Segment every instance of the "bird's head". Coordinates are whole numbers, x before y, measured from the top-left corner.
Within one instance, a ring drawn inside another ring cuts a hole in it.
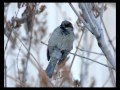
[[[60,26],[62,29],[69,29],[73,30],[73,26],[72,26],[71,22],[70,22],[66,20],[64,22],[63,20]]]

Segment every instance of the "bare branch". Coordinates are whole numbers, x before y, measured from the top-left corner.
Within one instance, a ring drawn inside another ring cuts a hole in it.
[[[112,67],[107,65],[94,60],[80,55],[75,54],[70,52],[70,54],[83,58],[84,58],[91,61],[95,62],[102,65],[106,67],[108,67],[114,70],[116,70]],[[48,45],[41,41],[41,43],[42,43],[48,46]]]
[[[91,3],[79,3],[79,6],[82,10],[83,15],[86,19],[86,20],[90,26],[91,27],[91,31],[89,28],[88,30],[90,30],[90,32],[94,35],[95,35],[96,38],[98,42],[98,44],[101,49],[105,55],[107,59],[114,68],[115,69],[116,69],[116,65],[115,56],[114,58],[110,51],[107,47],[106,43],[104,39],[103,31],[100,25],[100,23],[98,23],[97,19],[96,19],[91,10],[92,8]],[[87,27],[86,24],[85,26]]]
[[[109,35],[108,34],[107,30],[104,23],[103,19],[101,18],[102,23],[105,31],[110,44],[112,47],[112,48],[116,54],[115,46],[114,48],[112,41],[113,40],[111,40]]]
[[[91,61],[95,62],[102,65],[106,67],[108,67],[114,70],[115,70],[114,67],[109,66],[107,65],[94,60],[83,56],[72,53],[69,53],[75,55],[79,57],[84,58]]]
[[[103,87],[107,84],[110,79],[110,75],[109,75],[102,87]]]
[[[77,54],[78,49],[76,49],[74,56],[71,63],[69,71],[70,71],[75,58],[76,52]],[[82,39],[84,32],[83,30],[82,33],[82,34],[79,40],[77,48],[78,47],[80,46],[80,43]]]
[[[75,47],[82,51],[90,53],[96,54],[104,56],[104,54],[95,52],[90,51],[81,49],[77,47]]]
[[[18,74],[19,76],[20,71],[18,65],[18,57],[21,50],[22,44],[19,49],[19,51],[17,57],[17,64]]]

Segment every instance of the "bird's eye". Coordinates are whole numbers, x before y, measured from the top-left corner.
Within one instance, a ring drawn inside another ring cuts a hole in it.
[[[67,24],[64,26],[67,27]]]
[[[66,27],[70,27],[72,25],[70,23],[65,25]]]

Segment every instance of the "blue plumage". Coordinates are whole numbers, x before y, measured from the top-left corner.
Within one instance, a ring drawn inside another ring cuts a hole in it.
[[[51,78],[53,74],[56,64],[59,62],[59,63],[63,61],[67,56],[72,49],[73,47],[73,43],[75,36],[73,31],[73,27],[71,23],[68,21],[63,21],[60,26],[55,29],[50,38],[48,42],[47,57],[49,62],[50,59],[50,61],[46,70],[47,75]]]

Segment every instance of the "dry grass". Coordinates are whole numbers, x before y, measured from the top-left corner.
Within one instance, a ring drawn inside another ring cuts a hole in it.
[[[40,71],[39,74],[40,83],[40,87],[54,87],[54,85],[53,85],[45,72],[46,71]]]

